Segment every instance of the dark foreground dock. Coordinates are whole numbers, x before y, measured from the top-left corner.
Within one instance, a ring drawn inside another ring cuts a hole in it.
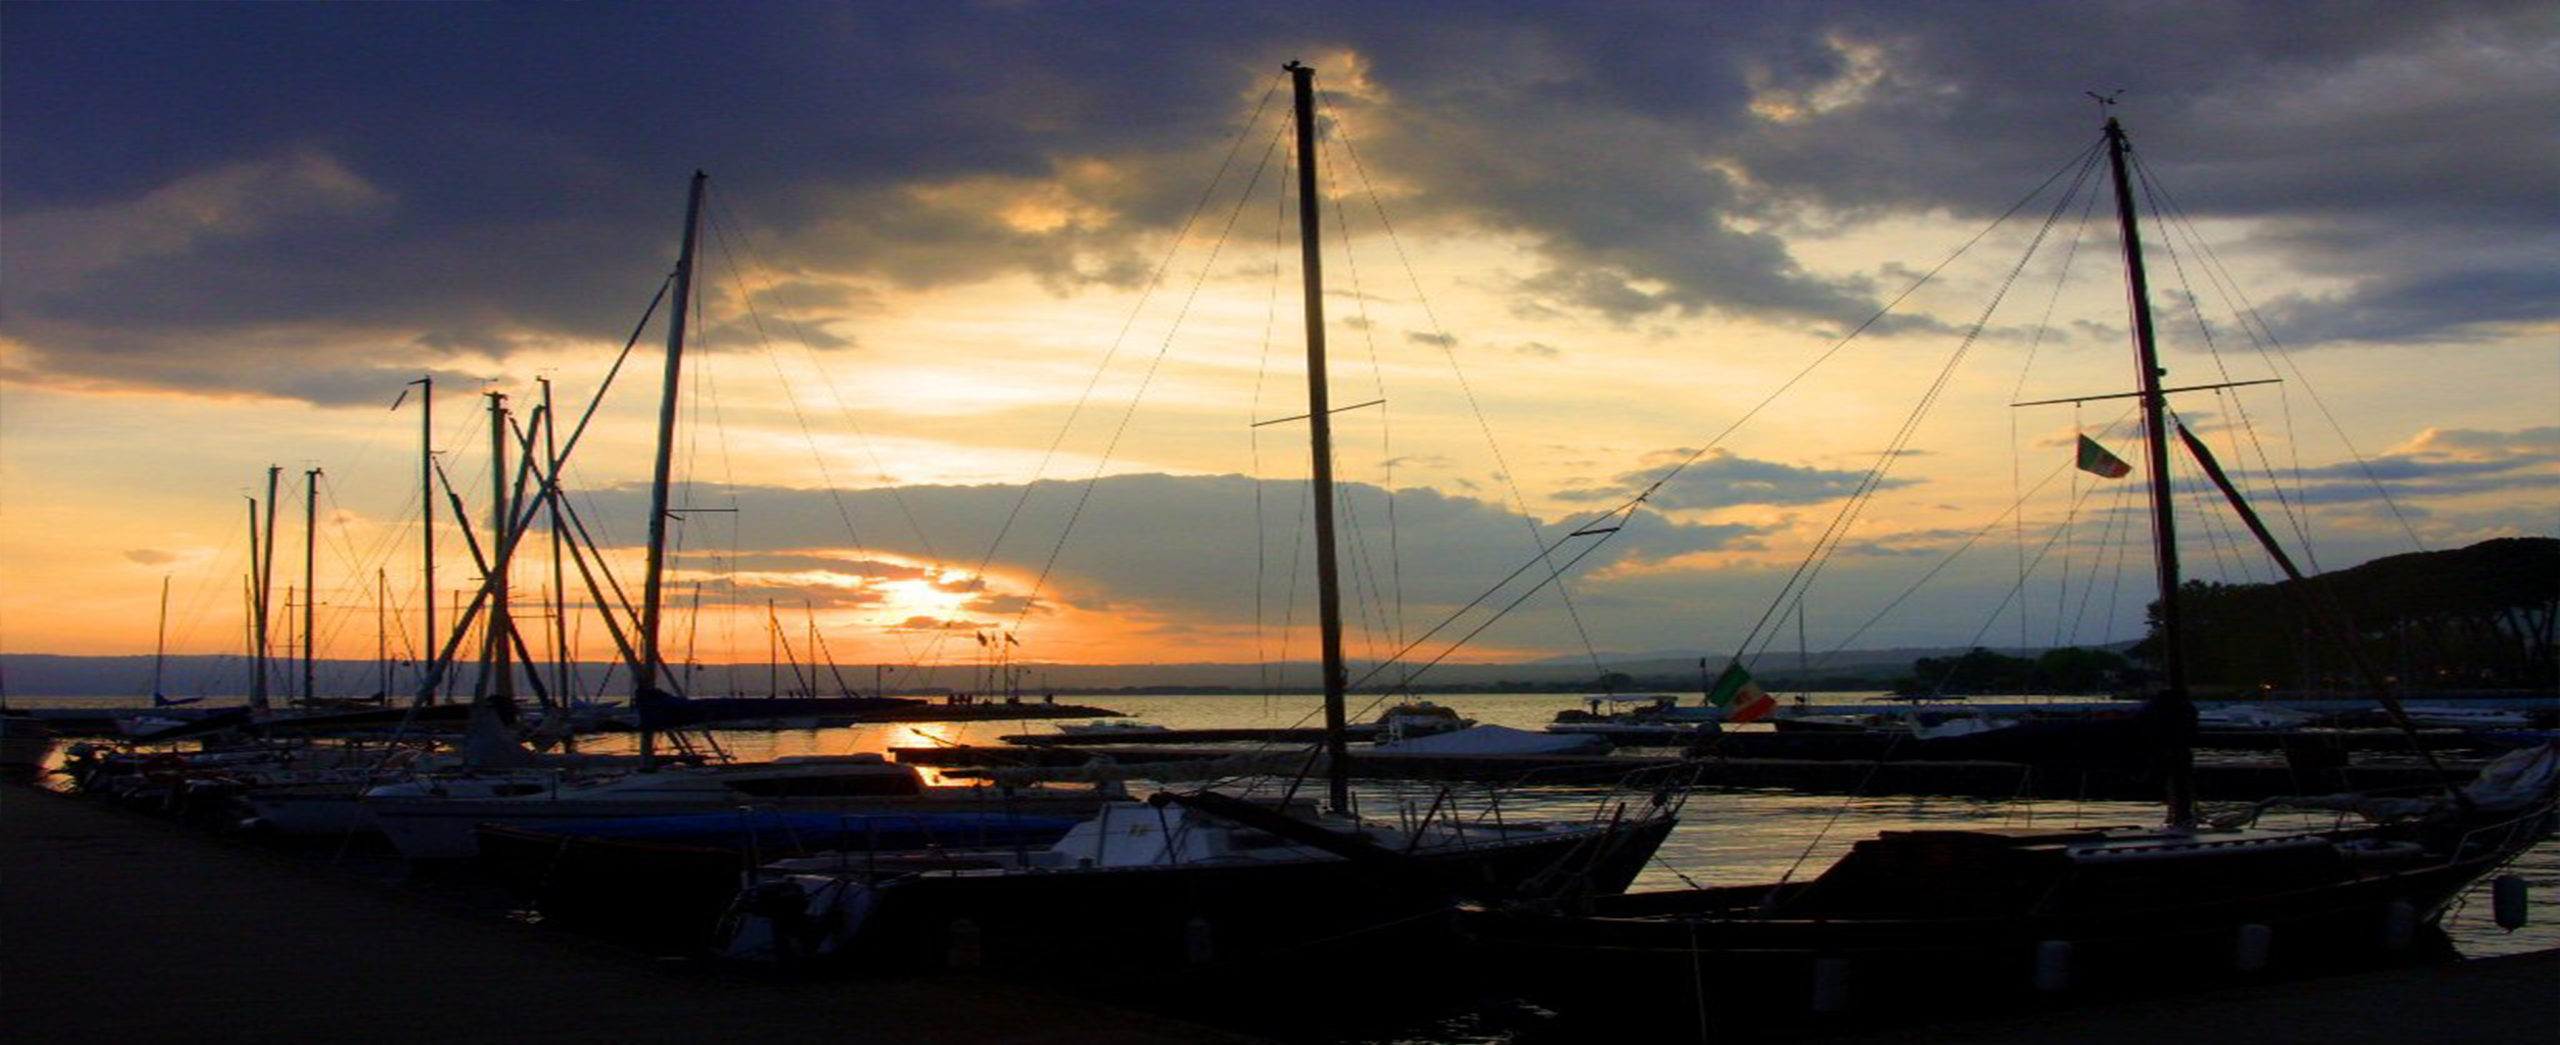
[[[2070,1009],[2035,1015],[1938,1027],[1922,1027],[1825,1041],[1830,1045],[2156,1045],[2408,1045],[2415,1042],[2474,1043],[2550,1042],[2560,1018],[2560,949],[2437,966]]]
[[[0,1023],[12,1040],[98,1043],[286,1043],[366,1041],[370,1045],[447,1045],[468,1040],[564,1045],[718,1041],[863,1043],[1248,1042],[1254,1039],[1028,986],[980,979],[789,980],[653,959],[599,942],[503,921],[484,910],[394,887],[108,805],[0,784]],[[2374,974],[2279,984],[1830,1039],[1831,1045],[2311,1045],[2548,1041],[2560,1002],[2560,950]],[[1152,986],[1131,981],[1128,997],[1145,998]],[[1394,1040],[1431,1041],[1428,1031]]]
[[[600,943],[526,926],[111,807],[8,784],[0,787],[0,1016],[11,1040],[137,1043],[509,1043],[826,1043],[1241,1042],[1251,1039],[1019,985],[968,979],[784,980],[656,960]]]

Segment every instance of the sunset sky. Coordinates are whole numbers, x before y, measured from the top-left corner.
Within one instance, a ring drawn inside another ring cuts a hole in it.
[[[969,662],[1001,631],[1019,659],[1076,663],[1309,658],[1302,339],[1283,62],[1315,65],[1324,113],[1332,392],[1338,423],[1357,651],[1383,654],[1493,593],[1418,649],[1467,661],[1756,646],[2039,645],[2137,638],[2150,580],[2134,485],[2069,470],[2076,433],[2139,460],[2126,399],[2012,409],[2013,402],[2125,392],[2133,380],[2110,203],[2069,196],[2110,91],[2168,218],[2148,228],[2170,386],[2284,380],[2175,402],[2322,566],[2560,529],[2560,16],[2551,3],[1008,3],[5,5],[0,29],[0,652],[149,653],[165,577],[173,651],[240,649],[248,503],[271,463],[286,470],[275,585],[300,584],[304,470],[323,469],[318,565],[322,656],[371,657],[380,577],[405,651],[417,644],[418,401],[404,383],[435,377],[435,449],[474,513],[489,491],[487,391],[529,414],[547,377],[565,413],[582,412],[674,260],[688,175],[710,173],[697,333],[683,397],[676,659],[763,661],[778,629],[801,659],[813,627],[840,663]],[[653,320],[566,469],[575,506],[635,596],[664,335]],[[2190,575],[2225,582],[2270,578],[2236,526],[2182,493]],[[1542,568],[1535,553],[1688,461],[1613,533],[1564,543],[1569,573],[1486,625]],[[1793,618],[1769,609],[1850,494],[1892,461]],[[2022,200],[2017,214],[1832,356],[1829,349]],[[478,582],[457,530],[441,536],[440,598]],[[539,548],[515,580],[529,620],[551,579]],[[576,611],[581,652],[609,656],[603,625]]]

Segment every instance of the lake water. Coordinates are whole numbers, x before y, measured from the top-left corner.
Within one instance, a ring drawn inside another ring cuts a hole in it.
[[[1923,826],[2087,826],[2156,824],[2161,810],[2150,803],[1962,799],[1932,796],[1843,797],[1772,791],[1701,791],[1689,796],[1679,826],[1635,885],[1639,890],[1750,883],[1817,874],[1854,842],[1882,830]],[[1054,732],[1053,721],[998,721],[967,723],[922,723],[765,732],[725,731],[716,734],[722,747],[739,758],[888,751],[892,747],[995,743],[1002,734]],[[2485,883],[2446,917],[2445,928],[2463,954],[2485,956],[2560,947],[2560,840],[2548,840],[2524,855],[2511,871],[2529,881],[2531,901],[2528,926],[2512,933],[2494,925]],[[1320,699],[1311,695],[1147,694],[1072,697],[1074,703],[1101,706],[1147,722],[1179,728],[1275,728],[1321,724]],[[1535,730],[1550,722],[1558,711],[1584,706],[1579,696],[1552,694],[1434,694],[1430,699],[1483,723]],[[1534,787],[1510,790],[1502,799],[1511,816],[1582,816],[1599,806],[1605,787]],[[1378,783],[1359,787],[1360,806],[1373,813],[1432,801],[1438,785]],[[17,698],[23,706],[127,706],[148,701],[119,698]],[[1847,707],[1868,705],[1879,693],[1813,694],[1812,704]],[[609,735],[583,743],[591,751],[631,745],[628,735]],[[1374,718],[1378,711],[1354,698],[1354,721]]]

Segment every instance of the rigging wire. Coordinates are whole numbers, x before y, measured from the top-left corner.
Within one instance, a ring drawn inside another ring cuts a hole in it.
[[[1294,615],[1297,554],[1303,541],[1303,524],[1290,530],[1300,538],[1293,546],[1289,567],[1290,590],[1282,602],[1282,619],[1276,651],[1268,645],[1269,625],[1266,613],[1270,583],[1270,552],[1261,446],[1261,426],[1247,426],[1247,445],[1252,481],[1255,542],[1255,629],[1257,679],[1268,714],[1276,685],[1273,663],[1285,663]],[[1285,288],[1282,281],[1283,267],[1274,263],[1266,295],[1262,342],[1251,397],[1251,416],[1262,417],[1265,389],[1272,367],[1272,357]],[[1283,178],[1281,191],[1273,193],[1272,257],[1283,256],[1290,179]],[[1307,514],[1302,496],[1300,516]]]
[[[1277,92],[1276,86],[1267,91],[1238,133],[1210,180],[1177,231],[1164,256],[1150,277],[1046,450],[981,558],[978,572],[981,577],[997,555],[1037,487],[1132,334],[1139,319],[1159,288],[1163,287],[1176,258],[1213,199]],[[1017,629],[1046,583],[1068,538],[1136,412],[1136,406],[1172,345],[1170,332],[1146,367],[1145,374],[1081,490],[1068,520],[1015,620]],[[1271,151],[1280,139],[1272,137],[1219,237],[1218,246],[1222,246],[1254,184],[1269,166]],[[1215,246],[1189,296],[1183,302],[1173,325],[1178,329],[1218,253]]]
[[[1979,646],[1982,637],[1996,621],[1999,614],[2005,611],[2012,602],[2023,602],[2027,579],[2023,573],[2018,581],[2006,591],[1997,607],[1987,616],[1983,625],[1966,644],[1968,648]],[[2034,557],[2030,567],[2041,565],[2043,561],[2067,535],[2067,528],[2056,526]],[[1932,688],[1932,696],[1943,695],[1945,687],[1952,680],[1956,665],[1950,663],[1948,673],[1942,676]],[[2028,494],[2038,492],[2057,475],[2077,469],[2075,465],[2058,466]],[[2023,518],[2024,500],[2020,500],[2011,510],[2009,514],[2012,518]],[[1950,564],[1971,544],[1969,540],[1945,561]],[[1919,587],[1915,585],[1910,591],[1915,593]],[[1847,649],[1845,644],[1840,648]]]
[[[1400,660],[1487,603],[1537,565],[1550,565],[1549,576],[1530,587],[1528,591],[1493,610],[1490,618],[1466,632],[1457,642],[1422,665],[1424,670],[1437,664],[1552,581],[1602,547],[1629,522],[1660,489],[1803,380],[1995,231],[2063,178],[2077,172],[2076,184],[2088,176],[2103,143],[2097,143],[2083,149],[1938,263],[1912,281],[1894,297],[1762,399],[1708,443],[1667,468],[1636,495],[1589,517],[1554,542],[1541,542],[1535,555],[1406,645],[1392,660]],[[1550,557],[1564,542],[1587,536],[1596,538],[1557,568]],[[2053,227],[2062,211],[2059,205],[2037,234],[2039,241]],[[1383,662],[1351,683],[1356,688],[1377,675],[1388,663]],[[1899,454],[1889,453],[1879,463],[1880,467]],[[1948,372],[1942,371],[1940,389]]]
[[[1175,335],[1197,301],[1213,270],[1217,257],[1223,252],[1252,193],[1253,186],[1269,168],[1272,151],[1279,139],[1275,136],[1239,197],[1237,204],[1229,213],[1189,289],[1180,303],[1172,322],[1155,353],[1144,366],[1140,380],[1112,431],[1089,476],[1081,485],[1067,518],[1031,586],[1032,597],[1046,589],[1047,583],[1112,459],[1120,442],[1136,417],[1138,407],[1172,349]],[[1016,615],[1017,624],[1030,611],[1027,599],[1026,604]],[[1193,220],[1187,218],[1182,231],[1187,235]],[[1005,525],[1006,530],[1010,529],[1014,517],[1009,515]],[[1165,264],[1171,265],[1173,252],[1169,250]],[[996,551],[992,542],[988,554],[990,560]],[[1116,354],[1121,342],[1115,341],[1112,351]],[[1026,484],[1023,497],[1028,497],[1031,486]],[[1222,177],[1227,167],[1222,163],[1219,173]],[[996,543],[1000,543],[1004,536],[1000,531]],[[1080,397],[1077,410],[1081,410],[1083,401]],[[1016,510],[1018,514],[1021,502],[1017,501]],[[1135,322],[1134,309],[1130,321]],[[1164,271],[1159,268],[1158,280]],[[1064,438],[1063,427],[1059,438]],[[1180,237],[1175,245],[1178,250]],[[1151,280],[1150,289],[1156,284]]]
[[[2011,393],[2011,402],[2023,400],[2029,377],[2048,335],[2053,329],[2053,317],[2069,281],[2081,244],[2085,241],[2101,194],[2090,192],[2085,194],[2079,222],[2074,227],[2057,270],[2053,286]],[[2011,438],[2011,473],[2013,498],[2023,495],[2018,412],[2013,409],[2008,414]],[[2014,538],[2019,576],[2026,576],[2024,518],[2022,513],[2015,521],[2018,528]],[[2019,621],[2021,647],[2031,646],[2028,636],[2029,618],[2022,604]],[[2074,429],[2076,434],[2079,405],[2074,403]],[[2067,592],[2068,568],[2062,572]]]
[[[779,288],[783,282],[763,263],[749,228],[732,214],[727,220],[714,220],[715,247],[727,264],[759,344],[773,368],[839,520],[858,555],[871,556],[870,543],[864,539],[841,487],[819,449],[816,430],[794,389],[797,383],[784,371],[782,359],[749,286],[751,272],[766,288]],[[860,445],[883,482],[882,490],[897,510],[926,560],[939,565],[943,558],[900,485],[894,481],[877,445],[854,413],[831,368],[818,359],[813,340],[797,317],[786,310],[777,312],[777,319],[791,330],[791,342],[800,346],[807,357],[805,367],[817,376],[837,416]],[[902,653],[908,667],[926,667],[950,633],[937,631],[921,652],[907,645]],[[733,252],[729,239],[732,228],[739,247]],[[714,215],[730,213],[724,207]]]
[[[1328,106],[1326,111],[1337,124],[1343,146],[1383,232],[1393,248],[1433,334],[1432,341],[1448,365],[1516,509],[1525,526],[1532,548],[1549,549],[1536,518],[1494,433],[1487,414],[1454,350],[1455,340],[1437,316],[1402,238],[1396,231],[1348,129],[1348,120]],[[1561,574],[1550,577],[1596,675],[1605,674],[1594,642]]]
[[[854,518],[844,490],[820,450],[817,430],[794,387],[798,384],[783,367],[783,360],[750,287],[750,270],[761,275],[770,270],[756,260],[755,246],[744,225],[723,207],[714,209],[711,226],[713,247],[727,267],[743,311],[781,390],[839,523],[857,555],[869,560],[874,554]],[[888,475],[876,446],[854,416],[828,368],[816,359],[807,330],[786,310],[776,316],[790,327],[793,341],[809,353],[807,368],[818,376],[836,410],[884,478]],[[942,559],[898,484],[888,483],[886,493],[909,526],[927,560],[938,564]],[[903,651],[907,666],[929,668],[925,660],[933,656],[949,632],[939,632],[921,653],[909,645]],[[762,281],[767,288],[778,287],[779,281],[767,274]],[[731,248],[731,230],[734,226],[738,249]],[[895,628],[889,634],[904,638]]]
[[[1379,419],[1381,481],[1377,487],[1384,503],[1387,526],[1387,582],[1381,585],[1374,554],[1360,520],[1354,488],[1347,484],[1337,489],[1342,516],[1349,521],[1355,556],[1355,580],[1365,576],[1370,596],[1362,601],[1364,618],[1373,606],[1381,620],[1363,631],[1374,659],[1378,634],[1387,634],[1390,647],[1402,643],[1405,623],[1396,491],[1393,485],[1392,405],[1388,399],[1374,322],[1369,315],[1370,297],[1362,281],[1357,252],[1348,248],[1353,241],[1346,207],[1332,207],[1339,253],[1350,288],[1350,297],[1359,312],[1359,328],[1367,351]],[[1341,196],[1335,181],[1340,163],[1328,162],[1321,166],[1329,196]],[[1336,137],[1347,136],[1347,130],[1318,92],[1319,110],[1335,120]],[[1333,157],[1330,141],[1322,144],[1329,162]]]
[[[2226,291],[2244,328],[2252,332],[2252,342],[2271,369],[2291,374],[2345,448],[2401,528],[2415,550],[2424,550],[2425,545],[2379,475],[2375,473],[2370,460],[2356,446],[2335,414],[2317,392],[2295,358],[2297,354],[2286,350],[2261,312],[2241,288],[2209,244],[2203,244],[2202,256],[2212,272],[2218,273],[2217,286]],[[2162,182],[2145,167],[2139,167],[2147,185],[2158,185],[2161,208],[2192,228],[2194,223]],[[2294,522],[2309,557],[2310,543],[2299,518]],[[2316,556],[2309,559],[2317,569]]]
[[[1960,364],[1978,341],[2012,287],[2096,167],[2099,146],[2093,145],[2081,155],[2080,167],[2069,188],[2059,196],[2018,261],[2005,273],[1996,291],[1882,453],[1812,547],[1758,621],[1735,647],[1736,662],[1747,662],[1761,651],[1753,649],[1769,625],[1793,601],[1801,601],[1821,574],[1851,528],[1917,432],[1920,425],[1951,382]],[[2036,190],[2040,194],[2054,180],[2050,178]]]
[[[2235,381],[2213,325],[2203,311],[2201,296],[2189,274],[2176,232],[2182,228],[2193,245],[2200,249],[2205,245],[2201,233],[2190,224],[2174,222],[2160,194],[2156,176],[2135,156],[2132,161],[2147,203],[2161,253],[2167,258],[2179,288],[2179,296],[2223,382]],[[2244,400],[2228,388],[2214,390],[2217,401],[2225,403],[2239,423],[2233,427],[2232,450],[2242,449],[2241,435],[2246,437],[2245,445],[2262,465],[2270,460]],[[2307,512],[2300,512],[2283,484],[2273,484],[2276,501],[2306,551],[2311,545],[2307,528]],[[2222,287],[2209,266],[2200,263],[2198,267],[2229,302],[2227,288]],[[2219,518],[2223,513],[2209,512],[2207,518]],[[2246,481],[2246,474],[2234,478],[2235,483]],[[2249,332],[2244,323],[2240,328],[2244,338]],[[2247,459],[2235,451],[2232,460]],[[2260,574],[2250,570],[2253,579]]]
[[[1986,535],[2000,527],[2013,514],[2022,512],[2028,501],[2059,475],[2074,470],[2075,466],[2067,463],[2056,467],[1999,515],[1973,532],[1967,538],[1840,641],[1823,659],[1849,648],[1869,630],[1885,619],[1938,575],[1951,566]],[[2094,495],[2096,487],[2092,487],[2090,495]]]

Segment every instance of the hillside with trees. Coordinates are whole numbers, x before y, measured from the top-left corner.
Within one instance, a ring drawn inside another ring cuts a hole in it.
[[[2202,688],[2361,689],[2365,684],[2350,656],[2331,641],[2315,614],[2330,614],[2368,663],[2406,690],[2552,689],[2560,679],[2560,659],[2555,659],[2555,613],[2560,610],[2560,538],[2501,538],[2457,550],[2396,555],[2297,582],[2232,584],[2192,581],[2181,587],[2182,624],[2191,685]],[[2160,632],[2156,602],[2151,608],[2150,635],[2131,652],[2147,660]]]

